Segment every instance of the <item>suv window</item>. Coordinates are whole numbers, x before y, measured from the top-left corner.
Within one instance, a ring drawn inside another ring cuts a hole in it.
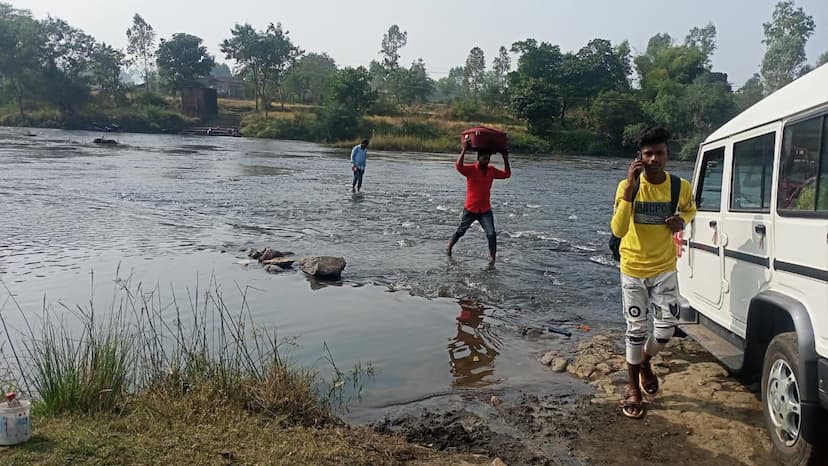
[[[730,205],[730,210],[735,211],[770,212],[770,206],[775,138],[775,132],[756,137],[735,143],[733,150],[733,172]]]
[[[779,209],[791,214],[804,214],[816,212],[828,212],[828,145],[823,141],[828,135],[828,120],[823,115],[787,126],[784,133],[779,184],[778,205]]]
[[[704,152],[700,175],[700,179],[697,191],[697,195],[696,204],[699,211],[720,212],[725,149],[721,147]]]

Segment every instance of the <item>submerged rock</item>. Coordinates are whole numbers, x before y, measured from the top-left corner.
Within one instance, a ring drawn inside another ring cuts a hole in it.
[[[343,257],[323,256],[316,256],[314,257],[306,257],[299,260],[298,263],[304,273],[319,278],[335,280],[341,278],[341,274],[346,266],[346,262]]]
[[[259,259],[261,256],[263,252],[254,248],[250,248],[247,252],[248,257],[252,258],[253,259]]]
[[[286,271],[287,269],[278,265],[268,265],[264,267],[266,272],[275,274],[276,273],[281,273]]]
[[[278,257],[273,259],[263,260],[262,264],[266,266],[271,265],[275,265],[281,267],[285,269],[291,269],[296,259],[292,257]]]
[[[266,248],[261,254],[258,259],[262,262],[277,258],[294,255],[292,252],[284,252],[280,251],[270,248]]]

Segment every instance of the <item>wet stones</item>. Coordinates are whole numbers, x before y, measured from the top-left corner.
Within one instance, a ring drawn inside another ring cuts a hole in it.
[[[266,272],[275,274],[293,269],[295,263],[303,272],[308,275],[321,280],[340,280],[342,272],[346,266],[346,262],[343,257],[327,256],[312,256],[304,257],[298,260],[294,256],[294,252],[281,251],[269,247],[262,249],[251,248],[246,251],[249,258],[259,261]]]
[[[565,358],[557,357],[552,362],[550,367],[554,372],[558,373],[562,373],[567,370],[568,362]]]
[[[316,278],[337,280],[341,278],[341,274],[346,266],[346,262],[343,257],[325,256],[315,256],[313,257],[306,257],[299,260],[298,264],[303,272]]]
[[[549,366],[554,371],[552,372],[561,373],[566,371],[569,363],[566,358],[560,357],[554,352],[550,351],[541,357],[541,362],[545,365]]]

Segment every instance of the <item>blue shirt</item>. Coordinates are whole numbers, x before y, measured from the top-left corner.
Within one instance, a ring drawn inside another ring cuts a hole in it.
[[[366,166],[367,152],[367,148],[362,148],[362,145],[357,145],[352,149],[351,158],[351,163],[361,170],[365,170]]]

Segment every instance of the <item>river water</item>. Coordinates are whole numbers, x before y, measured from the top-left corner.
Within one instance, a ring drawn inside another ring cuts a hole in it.
[[[0,274],[26,314],[36,320],[46,306],[56,312],[111,296],[117,278],[126,276],[178,299],[215,282],[230,303],[240,301],[242,288],[255,321],[296,340],[290,356],[303,364],[323,369],[323,344],[327,344],[338,364],[347,367],[358,361],[372,364],[376,374],[365,386],[362,406],[380,407],[452,391],[540,382],[549,375],[536,361],[536,354],[560,334],[526,332],[526,328],[569,328],[583,322],[593,327],[621,326],[617,269],[606,249],[612,200],[617,181],[625,175],[626,162],[574,157],[514,158],[512,179],[494,182],[492,201],[499,238],[498,264],[491,269],[486,262],[486,238],[478,225],[473,226],[448,259],[443,251],[460,218],[466,182],[452,167],[453,156],[370,151],[362,197],[351,196],[348,152],[303,142],[222,138],[117,134],[118,147],[100,147],[90,142],[100,134],[40,129],[0,128],[0,192],[3,202],[0,230]],[[327,285],[309,281],[300,273],[268,275],[256,264],[246,264],[244,249],[266,246],[307,255],[339,255],[348,261],[342,283]],[[1,311],[14,331],[24,328],[21,315],[7,303]],[[691,166],[674,164],[676,173],[687,178]],[[483,307],[458,304],[459,298],[470,298]],[[7,299],[0,288],[0,304]]]

